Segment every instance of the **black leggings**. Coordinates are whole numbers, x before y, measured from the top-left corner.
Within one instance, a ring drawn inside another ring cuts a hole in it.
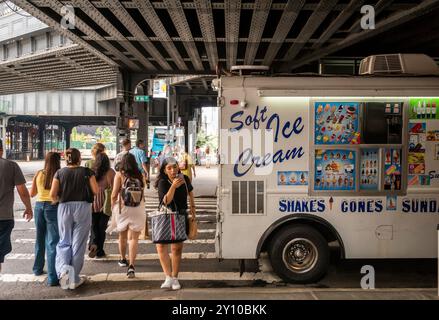
[[[89,243],[89,248],[94,243],[97,247],[97,256],[100,256],[104,254],[104,250],[103,249],[105,241],[106,235],[106,231],[108,223],[110,217],[102,212],[94,213],[93,211],[92,216],[92,224]]]

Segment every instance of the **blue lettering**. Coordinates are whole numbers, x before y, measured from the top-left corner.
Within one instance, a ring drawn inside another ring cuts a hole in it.
[[[287,200],[281,200],[279,203],[280,209],[279,207],[280,212],[285,212],[287,210],[286,201]]]
[[[415,213],[417,213],[419,209],[419,204],[418,200],[412,200],[412,209],[411,211]]]
[[[312,213],[316,212],[316,200],[311,200],[310,203],[310,212],[314,212]]]
[[[248,115],[245,120],[245,124],[248,126],[250,126],[252,123],[252,117],[249,115]]]
[[[373,205],[374,201],[372,200],[368,200],[367,203],[367,212],[372,213],[370,212],[374,212],[374,208]]]
[[[303,200],[302,203],[302,212],[310,212],[309,207],[308,208],[309,203],[305,200]]]
[[[420,201],[420,212],[428,212],[428,202],[424,200]]]
[[[349,207],[351,212],[356,212],[357,208],[357,206],[356,202],[352,201],[351,200],[350,205]]]
[[[278,142],[278,137],[280,124],[280,120],[278,114],[273,114],[269,119],[266,126],[266,129],[272,129],[271,126],[272,121],[275,120],[276,120],[277,124],[276,125],[276,131],[274,139],[274,142]]]
[[[324,212],[325,208],[325,204],[324,200],[319,200],[318,203],[318,212]]]
[[[303,212],[301,207],[301,203],[299,201],[295,201],[295,212]]]
[[[242,152],[234,166],[234,175],[237,177],[241,177],[243,176],[251,169],[252,165],[249,166],[248,169],[243,172],[239,172],[239,163],[246,153],[249,153],[248,157],[251,157],[251,149],[248,148]],[[242,163],[245,164],[248,162],[246,161]],[[248,158],[247,159],[248,161]]]
[[[430,213],[431,212],[436,212],[437,210],[437,204],[436,200],[431,200],[429,204]]]
[[[235,118],[239,117],[245,112],[241,111],[239,111],[235,113],[231,116],[231,121],[232,123],[236,123],[240,124],[236,127],[235,128],[231,128],[231,130],[240,130],[243,126],[243,122],[239,120],[235,120]]]
[[[266,121],[267,117],[265,115],[266,110],[267,112],[267,108],[265,105],[264,107],[261,111],[261,121],[264,122]]]
[[[409,212],[410,210],[410,200],[406,199],[405,198],[402,202],[402,211],[405,212]]]
[[[302,147],[301,148],[300,146],[298,150],[295,146],[293,149],[289,150],[287,150],[285,159],[286,158],[287,159],[301,158],[304,154]]]
[[[345,213],[348,211],[348,205],[347,201],[342,201],[341,206],[341,210],[344,214]]]
[[[378,212],[382,212],[383,208],[383,205],[381,200],[377,200],[375,203],[375,211]]]

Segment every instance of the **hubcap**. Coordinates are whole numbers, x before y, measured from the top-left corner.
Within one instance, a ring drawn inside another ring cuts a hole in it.
[[[306,273],[314,267],[317,262],[318,258],[318,252],[316,246],[312,242],[307,239],[303,238],[297,238],[290,241],[284,248],[282,255],[283,261],[287,268],[292,271],[296,273]]]

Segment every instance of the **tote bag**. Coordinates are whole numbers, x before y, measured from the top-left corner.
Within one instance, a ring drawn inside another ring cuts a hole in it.
[[[176,242],[183,241],[187,239],[186,230],[186,219],[185,215],[179,214],[170,210],[166,206],[162,207],[162,201],[159,206],[158,210],[148,213],[151,219],[152,237],[151,237],[153,242]]]

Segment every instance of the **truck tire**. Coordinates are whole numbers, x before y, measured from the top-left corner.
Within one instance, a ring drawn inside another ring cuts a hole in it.
[[[310,283],[315,282],[325,275],[328,269],[330,256],[328,244],[326,240],[318,231],[311,227],[304,225],[294,225],[285,227],[278,231],[273,237],[269,246],[269,256],[274,272],[286,282],[295,283]]]

